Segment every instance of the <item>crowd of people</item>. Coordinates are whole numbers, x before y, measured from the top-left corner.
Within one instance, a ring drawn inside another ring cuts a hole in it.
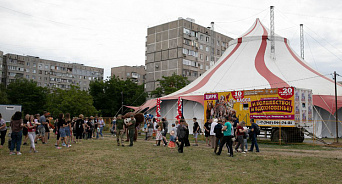
[[[9,140],[8,145],[10,151],[10,155],[21,155],[20,148],[21,150],[21,145],[28,145],[27,141],[30,141],[30,152],[37,153],[36,145],[38,141],[46,145],[50,139],[51,128],[56,137],[56,141],[54,146],[58,149],[64,147],[69,148],[74,143],[81,143],[82,139],[95,139],[103,138],[103,130],[105,123],[102,117],[93,116],[84,118],[85,117],[81,114],[77,117],[71,118],[70,113],[62,114],[64,113],[59,114],[57,119],[53,120],[49,112],[44,111],[41,116],[38,114],[34,115],[26,114],[24,118],[22,118],[22,113],[18,111],[14,113],[11,119],[10,124]],[[7,129],[6,122],[0,113],[0,123],[1,143],[0,148],[3,148],[8,130]]]
[[[59,114],[58,118],[53,121],[49,112],[45,112],[40,116],[39,114],[33,115],[26,114],[23,120],[21,112],[16,112],[13,116],[10,123],[11,132],[9,145],[10,155],[21,155],[20,148],[24,135],[24,141],[23,145],[28,145],[27,140],[30,140],[30,152],[37,153],[36,144],[39,139],[45,145],[50,138],[50,127],[56,136],[55,148],[60,149],[63,147],[69,148],[74,143],[81,143],[82,139],[95,139],[103,138],[103,130],[105,123],[102,117],[93,116],[85,117],[81,114],[77,117],[71,118],[70,113],[63,114]],[[194,142],[193,146],[198,146],[198,135],[203,133],[206,141],[206,145],[214,149],[215,154],[220,155],[225,144],[229,154],[232,158],[235,152],[245,153],[248,151],[253,151],[255,146],[256,152],[260,152],[257,142],[257,136],[260,130],[257,124],[252,120],[252,126],[248,129],[244,121],[239,122],[235,115],[227,117],[215,118],[208,119],[203,128],[203,132],[196,118],[193,118],[193,134]],[[183,153],[185,147],[190,146],[189,135],[189,126],[183,117],[171,124],[171,130],[169,133],[169,123],[165,117],[159,121],[155,118],[147,116],[142,126],[138,125],[133,114],[125,118],[121,114],[113,118],[111,132],[116,137],[117,145],[125,147],[124,137],[127,136],[126,142],[130,141],[128,146],[131,147],[136,139],[136,134],[140,127],[145,131],[145,140],[155,139],[155,146],[167,146],[172,149],[178,147],[178,152]],[[0,114],[1,149],[4,146],[7,129],[5,121]],[[247,138],[249,137],[252,143],[250,149],[247,148]],[[169,134],[169,140],[167,140],[167,134]],[[16,154],[13,150],[16,149]]]
[[[249,130],[246,126],[246,123],[243,121],[239,122],[235,115],[232,116],[227,116],[219,118],[211,118],[205,123],[203,128],[204,132],[202,130],[198,122],[197,121],[197,117],[193,118],[193,134],[194,142],[193,146],[198,146],[198,135],[204,133],[206,141],[206,145],[213,148],[215,154],[220,155],[225,144],[229,155],[233,158],[233,149],[236,152],[246,153],[248,151],[253,152],[255,146],[257,152],[259,152],[259,148],[257,142],[257,135],[259,134],[260,130],[257,124],[251,119],[252,124]],[[151,138],[154,138],[156,142],[155,146],[160,146],[162,140],[165,147],[167,146],[166,135],[168,132],[168,123],[165,117],[159,122],[154,118],[148,118],[147,116],[144,126],[145,136],[145,140],[151,140]],[[176,147],[173,145],[178,145],[178,152],[183,153],[185,147],[190,146],[189,135],[189,126],[185,119],[181,117],[181,119],[172,124],[172,129],[170,133],[170,140],[169,147],[174,148]],[[247,142],[248,137],[250,138],[252,143],[250,149],[248,149]]]

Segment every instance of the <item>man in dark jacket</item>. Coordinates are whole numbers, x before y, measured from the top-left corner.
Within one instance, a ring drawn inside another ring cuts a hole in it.
[[[186,123],[184,119],[181,119],[180,122],[180,124],[177,129],[177,138],[179,142],[180,140],[180,146],[179,144],[178,151],[179,153],[183,153],[183,148],[185,143],[187,132],[188,131]]]

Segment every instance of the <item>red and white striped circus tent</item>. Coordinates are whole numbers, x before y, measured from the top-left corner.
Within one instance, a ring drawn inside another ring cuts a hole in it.
[[[204,110],[203,106],[204,100],[203,94],[209,92],[244,90],[270,88],[286,87],[291,86],[298,88],[312,89],[313,94],[314,110],[314,118],[320,122],[315,128],[316,135],[320,137],[335,137],[335,122],[327,120],[334,120],[335,108],[335,100],[334,95],[335,89],[333,80],[321,74],[312,68],[299,56],[292,49],[287,39],[278,35],[274,35],[275,52],[274,57],[271,57],[271,50],[270,31],[257,18],[253,25],[240,37],[229,42],[229,46],[218,61],[207,71],[201,76],[191,83],[178,91],[166,96],[162,97],[161,114],[169,119],[173,119],[177,114],[177,98],[182,96],[184,107],[183,113],[186,120],[195,117],[202,120],[204,115]],[[342,85],[338,84],[338,111],[339,117],[342,117]],[[156,99],[151,99],[141,106],[140,109],[153,108],[156,104]],[[342,136],[342,131],[338,134]]]

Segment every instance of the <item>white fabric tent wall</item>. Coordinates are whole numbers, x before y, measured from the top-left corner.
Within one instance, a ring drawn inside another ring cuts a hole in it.
[[[191,135],[193,131],[193,122],[192,120],[195,116],[198,120],[198,122],[202,130],[204,123],[204,109],[202,105],[202,104],[193,101],[183,100],[183,106],[184,112],[183,110],[183,115],[187,122],[189,126],[189,130]],[[175,123],[177,114],[177,100],[166,100],[161,102],[161,118],[166,117],[169,123],[169,132],[170,134],[172,122],[173,123]],[[155,116],[156,112],[155,113],[156,108],[153,108],[146,113],[151,114]]]

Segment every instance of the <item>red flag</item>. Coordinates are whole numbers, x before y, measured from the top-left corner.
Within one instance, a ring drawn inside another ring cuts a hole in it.
[[[159,98],[157,98],[156,109],[156,121],[159,122],[160,122],[160,117],[161,117],[160,113],[160,109],[161,99]]]
[[[182,115],[182,101],[181,97],[178,97],[178,99],[177,106],[178,104],[177,109],[177,114],[176,119],[179,120],[181,119]]]

